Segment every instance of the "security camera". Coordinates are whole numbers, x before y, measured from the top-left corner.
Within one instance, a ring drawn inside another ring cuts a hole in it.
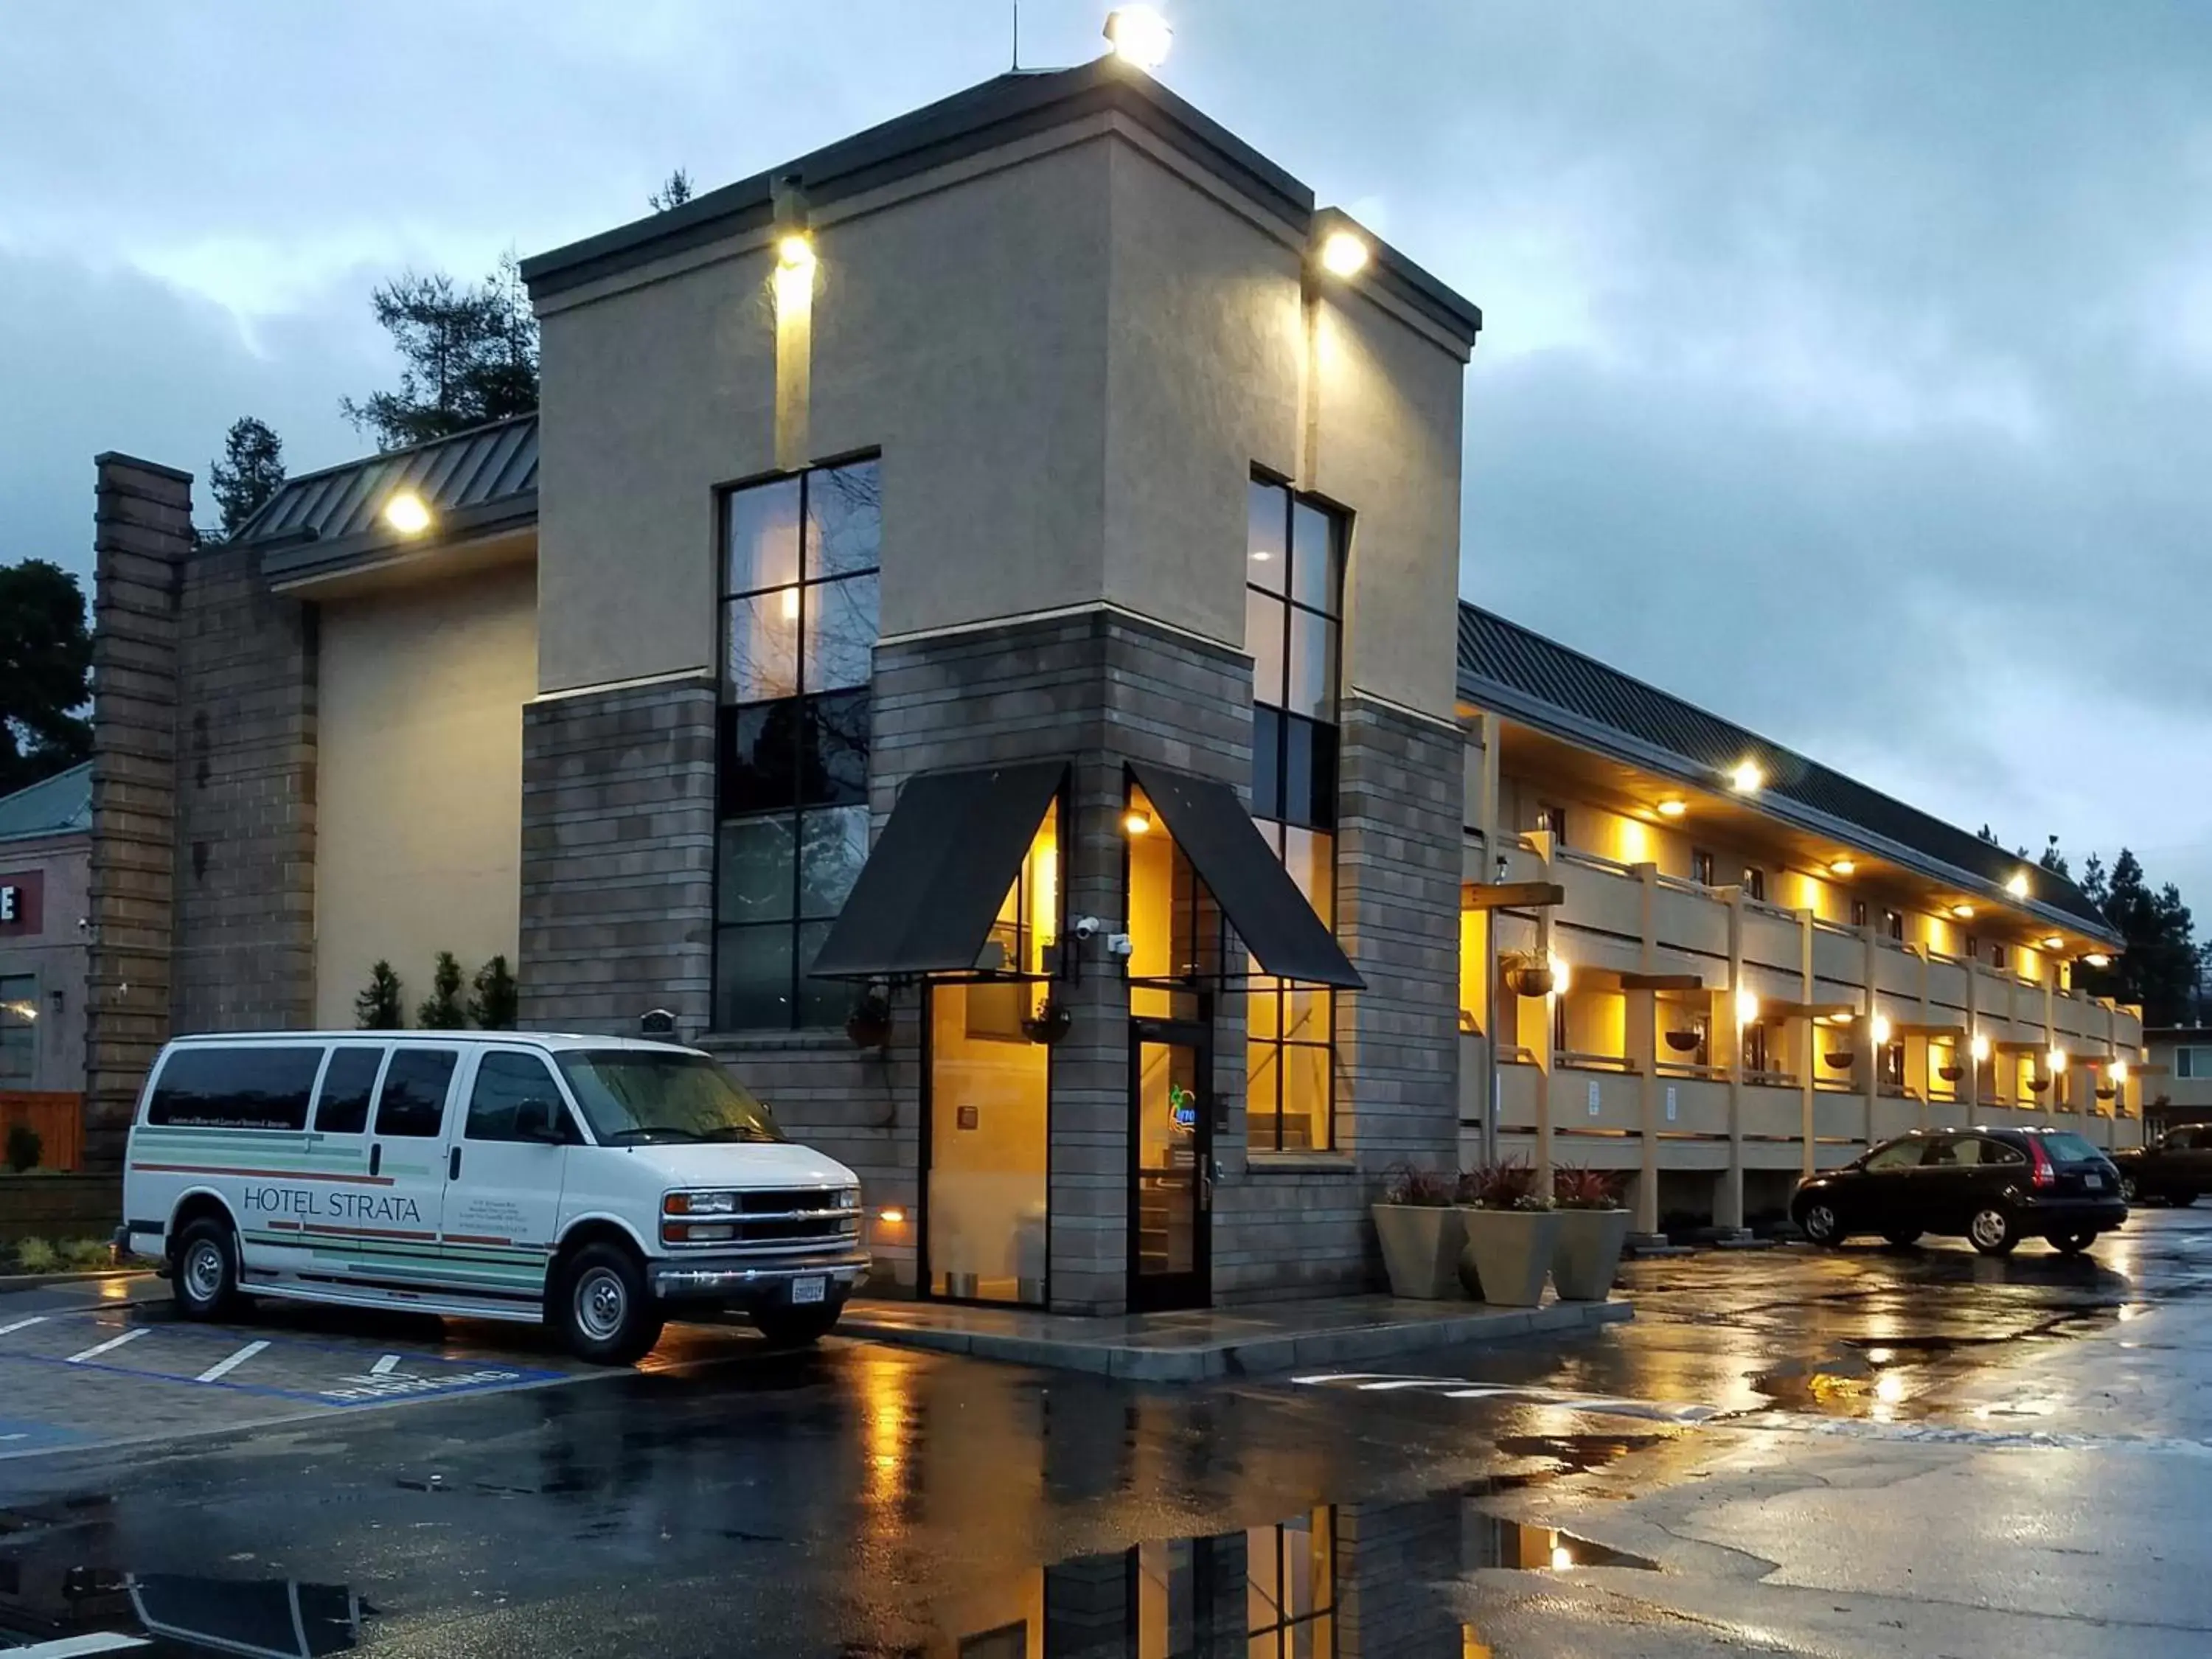
[[[1115,933],[1109,935],[1106,940],[1106,949],[1109,955],[1118,958],[1128,958],[1133,954],[1133,942],[1131,935],[1125,933]]]
[[[1103,925],[1098,917],[1089,915],[1080,915],[1072,919],[1070,926],[1073,935],[1078,940],[1086,941],[1095,937],[1099,932]]]

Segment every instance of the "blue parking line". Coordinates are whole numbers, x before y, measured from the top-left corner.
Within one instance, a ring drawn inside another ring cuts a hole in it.
[[[31,1419],[0,1418],[0,1455],[97,1443],[97,1437],[76,1431]]]

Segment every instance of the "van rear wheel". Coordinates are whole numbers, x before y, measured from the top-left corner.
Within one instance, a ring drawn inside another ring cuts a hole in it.
[[[204,1322],[221,1319],[237,1312],[243,1300],[238,1288],[238,1249],[235,1234],[226,1221],[204,1216],[186,1225],[179,1241],[172,1268],[173,1297],[179,1311],[185,1318]]]
[[[629,1365],[652,1350],[661,1336],[665,1324],[651,1299],[641,1266],[630,1250],[609,1243],[586,1245],[568,1264],[555,1292],[554,1316],[568,1348],[579,1358],[594,1364]]]

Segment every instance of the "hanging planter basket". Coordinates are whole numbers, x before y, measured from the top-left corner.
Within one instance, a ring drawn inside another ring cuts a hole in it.
[[[848,1015],[845,1025],[847,1036],[857,1048],[888,1049],[891,1035],[891,1010],[888,999],[879,993],[869,992]]]
[[[1514,969],[1510,975],[1510,981],[1514,990],[1523,998],[1540,998],[1550,994],[1554,988],[1555,975],[1549,966],[1532,966]]]
[[[1032,1042],[1048,1045],[1055,1043],[1066,1035],[1072,1024],[1071,1010],[1055,1000],[1048,1000],[1033,1014],[1021,1021],[1024,1032]]]
[[[1966,1076],[1966,1067],[1955,1063],[1947,1063],[1938,1067],[1938,1076],[1947,1082],[1957,1083]]]
[[[1856,1051],[1826,1051],[1824,1057],[1829,1066],[1838,1069],[1851,1069],[1855,1064]]]
[[[2039,1076],[2030,1079],[2028,1085],[2032,1091],[2039,1095],[2048,1090],[2051,1085],[2051,1079],[2046,1076]]]
[[[2104,1101],[2110,1101],[2116,1097],[2118,1091],[2115,1086],[2108,1085],[2098,1086],[2095,1091],[2096,1098]]]
[[[1695,1030],[1668,1030],[1664,1035],[1668,1046],[1678,1053],[1692,1053],[1699,1046],[1700,1034]]]

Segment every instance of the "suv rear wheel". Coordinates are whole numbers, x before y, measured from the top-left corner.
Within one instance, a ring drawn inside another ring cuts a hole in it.
[[[1969,1241],[1979,1253],[1990,1256],[2002,1256],[2010,1254],[2019,1243],[2019,1233],[2015,1222],[2008,1212],[1993,1204],[1977,1210],[1970,1220],[1967,1231]]]
[[[649,1352],[661,1335],[665,1324],[652,1300],[641,1265],[629,1249],[606,1242],[585,1245],[568,1263],[554,1287],[552,1316],[571,1352],[591,1364],[629,1365]]]
[[[1832,1204],[1825,1199],[1817,1198],[1802,1206],[1797,1218],[1798,1224],[1808,1240],[1817,1246],[1833,1247],[1841,1243],[1844,1237],[1838,1215]]]

